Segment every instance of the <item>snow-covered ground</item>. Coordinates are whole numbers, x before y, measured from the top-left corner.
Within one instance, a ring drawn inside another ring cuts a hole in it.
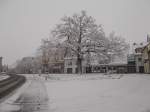
[[[58,74],[60,75],[53,74],[55,75],[50,75],[48,79],[45,84],[48,92],[49,100],[49,104],[51,112],[150,112],[150,75],[148,74],[132,74],[116,75],[112,75],[108,76],[100,74],[92,74],[80,76],[78,75],[68,75]]]
[[[44,75],[38,76],[38,74],[22,74],[27,77],[27,82],[20,88],[10,97],[6,100],[0,104],[0,112],[21,112],[19,111],[28,112],[84,112],[150,112],[150,74],[113,74],[109,75],[97,74],[88,74],[84,75],[70,74],[58,74]],[[46,101],[43,99],[47,99],[45,104],[43,101]]]

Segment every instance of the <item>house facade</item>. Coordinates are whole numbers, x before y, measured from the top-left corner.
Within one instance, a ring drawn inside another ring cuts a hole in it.
[[[137,47],[135,50],[135,61],[136,69],[136,73],[144,73],[144,62],[142,56],[142,52],[144,47],[143,46],[141,47]]]
[[[48,72],[51,73],[64,73],[64,56],[62,48],[60,46],[55,50],[57,51],[52,52],[55,54],[51,54],[54,56],[50,56],[48,62]]]
[[[3,68],[2,61],[2,57],[0,57],[0,72],[2,72]]]
[[[115,63],[103,64],[99,64],[94,62],[93,64],[93,62],[89,65],[87,64],[87,60],[82,60],[82,73],[109,73],[107,72],[116,73],[127,73],[127,63]],[[78,71],[77,66],[77,58],[75,57],[66,57],[64,60],[64,73],[68,73],[69,74],[73,73],[74,74],[78,72],[77,69]]]
[[[135,54],[128,54],[127,57],[127,66],[128,64],[127,69],[128,73],[135,73],[136,71],[136,65],[135,58]]]
[[[64,60],[65,60],[64,63],[64,73],[73,73],[73,74],[77,73],[77,57],[73,56],[74,57],[65,57]]]
[[[136,55],[135,53],[135,61],[136,65],[135,63],[136,67],[136,73],[144,73],[144,64],[142,58],[142,54],[141,53],[137,53]]]
[[[128,73],[144,73],[144,63],[142,57],[142,53],[132,53],[134,54],[130,54],[127,56],[127,60],[128,66],[127,65]]]
[[[92,72],[97,73],[127,73],[127,64],[125,63],[111,63],[109,64],[101,64],[93,66],[92,67]]]
[[[150,43],[146,45],[143,49],[142,56],[144,64],[144,73],[150,73]]]
[[[48,67],[48,72],[51,73],[64,73],[64,60],[60,60],[53,62],[49,62]]]

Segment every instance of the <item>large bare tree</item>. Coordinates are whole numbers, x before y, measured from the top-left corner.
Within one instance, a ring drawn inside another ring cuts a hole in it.
[[[101,26],[102,25],[98,25],[95,23],[95,19],[92,17],[87,15],[85,11],[81,11],[81,13],[79,14],[74,14],[73,16],[69,17],[66,16],[61,19],[62,21],[62,23],[58,24],[54,30],[52,32],[57,39],[62,42],[66,44],[63,45],[67,48],[71,49],[76,55],[77,59],[78,73],[82,73],[82,62],[84,54],[85,54],[89,51],[91,52],[95,52],[95,46],[99,47],[100,48],[104,47],[104,42],[103,42],[105,39],[105,35]]]

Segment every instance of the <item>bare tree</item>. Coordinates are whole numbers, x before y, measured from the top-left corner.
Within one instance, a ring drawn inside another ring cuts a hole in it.
[[[125,53],[126,55],[129,49],[129,45],[125,40],[125,39],[120,36],[115,35],[115,32],[111,32],[113,33],[110,33],[109,38],[108,36],[109,42],[106,48],[107,48],[106,51],[107,49],[107,54],[111,62],[112,60],[113,62],[114,57],[123,58],[126,56]]]
[[[89,43],[91,42],[95,45],[92,45],[92,46],[103,47],[104,42],[100,41],[105,39],[105,35],[101,26],[102,25],[98,25],[95,23],[95,19],[90,16],[87,15],[85,11],[82,11],[81,14],[75,14],[71,17],[64,16],[66,17],[62,18],[62,23],[57,25],[54,31],[53,32],[54,36],[60,41],[66,43],[64,44],[66,48],[69,48],[76,54],[77,58],[78,73],[82,73],[82,65],[83,55],[86,54],[89,49],[86,47],[91,47],[90,50],[90,52],[95,52],[94,50]]]

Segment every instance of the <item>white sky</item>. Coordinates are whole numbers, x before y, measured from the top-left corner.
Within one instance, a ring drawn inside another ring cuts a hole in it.
[[[137,42],[146,41],[146,36],[150,31],[150,0],[0,0],[0,56],[4,56],[4,63],[11,64],[15,62],[16,60],[26,56],[34,55],[37,49],[40,44],[42,38],[46,38],[49,37],[50,30],[54,28],[56,24],[60,24],[60,19],[65,15],[71,15],[74,13],[78,13],[82,10],[86,10],[88,15],[93,16],[97,21],[97,23],[102,24],[107,35],[112,31],[115,31],[119,35],[125,38],[128,42],[132,43],[133,42]]]

